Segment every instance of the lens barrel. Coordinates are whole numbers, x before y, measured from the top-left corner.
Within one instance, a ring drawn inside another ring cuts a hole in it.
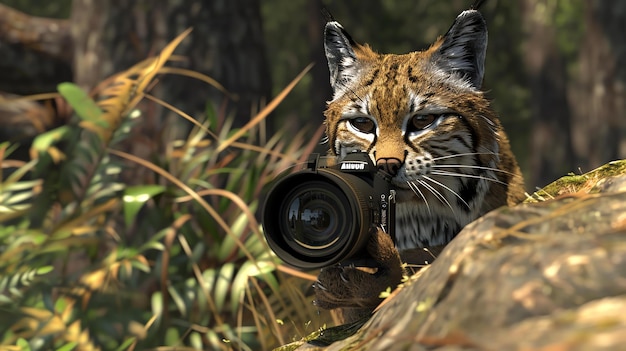
[[[263,207],[262,220],[265,236],[270,247],[285,263],[300,269],[315,269],[328,266],[354,256],[363,250],[374,226],[371,201],[373,189],[372,180],[333,168],[320,168],[313,170],[304,170],[284,176],[274,184],[267,194]]]

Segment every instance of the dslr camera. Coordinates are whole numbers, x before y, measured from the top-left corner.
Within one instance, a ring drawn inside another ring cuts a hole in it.
[[[354,152],[339,160],[335,157],[312,154],[304,169],[297,171],[287,170],[279,175],[267,194],[262,209],[262,223],[265,236],[270,247],[285,263],[300,269],[317,269],[350,259],[352,262],[367,261],[365,247],[370,236],[380,228],[391,236],[395,243],[395,192],[392,188],[389,177],[374,166],[368,154],[364,152]]]

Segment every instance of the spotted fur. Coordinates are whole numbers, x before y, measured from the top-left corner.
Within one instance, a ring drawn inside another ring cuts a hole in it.
[[[480,88],[483,80],[487,33],[486,24],[480,13],[474,10],[466,10],[458,16],[449,31],[428,49],[401,55],[375,53],[369,46],[357,44],[337,21],[331,21],[325,27],[325,49],[330,71],[330,80],[334,93],[325,113],[327,133],[331,153],[342,157],[351,152],[361,150],[367,151],[379,168],[393,175],[392,181],[398,190],[396,247],[401,250],[446,244],[468,223],[497,207],[522,201],[524,195],[521,174],[499,120]]]

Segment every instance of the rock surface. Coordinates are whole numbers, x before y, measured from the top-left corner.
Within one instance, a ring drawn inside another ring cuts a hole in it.
[[[412,277],[383,303],[368,322],[352,336],[325,347],[300,342],[287,349],[310,350],[588,350],[619,350],[626,346],[626,161],[617,161],[584,175],[566,177],[536,193],[527,203],[511,208],[501,208],[470,224],[445,248],[435,262]]]

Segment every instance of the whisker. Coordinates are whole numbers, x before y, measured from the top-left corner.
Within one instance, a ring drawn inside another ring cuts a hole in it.
[[[420,179],[416,180],[423,186],[427,189],[436,197],[443,203],[447,205],[451,210],[455,217],[459,218],[454,210],[454,209],[448,201],[442,194],[429,184]]]
[[[491,131],[495,131],[496,125],[494,122],[485,116],[481,114],[482,115],[479,115],[483,120],[487,122],[487,124],[491,127],[489,128],[493,130]]]
[[[419,189],[418,185],[414,184],[413,182],[407,181],[407,183],[409,187],[415,194],[420,196],[423,200],[427,208],[429,215],[432,215],[431,210],[427,200],[424,195]]]
[[[479,146],[479,149],[485,150],[488,154],[497,155],[495,154],[497,153],[492,150],[484,146]]]
[[[478,169],[491,171],[498,172],[509,175],[518,177],[522,177],[520,175],[510,172],[496,168],[480,166],[465,165],[459,164],[451,164],[453,165],[445,164],[436,164],[431,166],[434,168],[459,168]]]
[[[427,176],[423,176],[423,178],[432,182],[449,191],[464,203],[465,206],[470,210],[471,210],[471,208],[467,202],[456,192],[444,184],[440,182],[435,180],[432,178]]]
[[[412,269],[413,273],[415,273],[421,269],[430,265],[430,263],[426,262],[423,264],[406,264],[406,267]]]
[[[425,248],[422,249],[429,254],[433,259],[435,259],[438,257],[434,255],[429,249],[425,247]]]
[[[509,185],[506,183],[493,178],[485,177],[484,176],[465,174],[452,172],[437,170],[439,171],[433,171],[429,172],[434,175],[447,176],[454,176],[462,178],[464,177],[467,178],[472,178],[485,180],[490,181],[507,186]]]
[[[473,153],[461,153],[443,156],[437,157],[432,159],[432,161],[437,161],[450,158],[457,157],[465,156],[484,155],[497,155],[496,153],[492,152],[482,152],[484,153],[479,152],[475,152]]]

